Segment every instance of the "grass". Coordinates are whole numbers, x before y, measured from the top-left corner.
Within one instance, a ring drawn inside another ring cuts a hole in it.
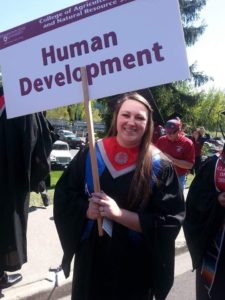
[[[53,171],[51,171],[51,188],[55,188],[55,186],[58,180],[61,176],[63,172],[64,171],[59,170],[55,171],[57,170]]]
[[[186,187],[189,188],[192,181],[194,177],[194,175],[193,174],[189,174],[187,177]]]
[[[59,170],[53,170],[55,171],[51,171],[50,175],[51,179],[51,185],[49,189],[48,187],[48,195],[50,200],[50,204],[54,203],[53,202],[54,192],[55,186],[57,182],[61,175],[62,175],[63,171]],[[42,203],[41,195],[38,193],[32,192],[30,198],[30,206],[43,206],[43,201]]]

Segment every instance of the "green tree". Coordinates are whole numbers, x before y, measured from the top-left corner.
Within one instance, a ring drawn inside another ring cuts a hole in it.
[[[70,118],[71,121],[79,120],[83,120],[84,118],[84,113],[85,115],[84,108],[84,103],[77,103],[79,104],[69,105],[68,107],[68,111]]]
[[[67,109],[67,106],[62,106],[64,107],[59,107],[55,109],[49,110],[47,112],[47,118],[52,119],[59,119],[68,120],[69,122],[69,117]]]
[[[77,120],[81,121],[85,120],[85,114],[84,103],[78,103],[80,104],[76,104],[65,106],[50,110],[49,109],[46,116],[50,119],[61,119],[69,121],[73,123],[73,122]],[[93,121],[98,122],[102,121],[101,116],[99,109],[99,108],[96,107],[96,100],[92,100],[91,103],[92,111]]]
[[[220,131],[220,127],[219,129],[218,124],[219,121],[224,128],[225,123],[225,119],[221,113],[225,110],[225,96],[221,91],[217,91],[213,89],[208,92],[207,93],[203,92],[199,94],[198,102],[192,108],[190,111],[190,123],[193,127],[202,126],[206,127],[208,131],[214,132],[218,130]]]
[[[187,46],[193,46],[196,42],[199,37],[200,36],[204,33],[206,26],[204,23],[199,24],[201,25],[196,25],[196,21],[198,21],[200,17],[199,14],[203,8],[206,4],[206,0],[179,0],[181,14],[182,20],[185,39]]]

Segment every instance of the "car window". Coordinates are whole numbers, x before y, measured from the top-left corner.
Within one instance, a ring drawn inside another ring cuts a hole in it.
[[[63,144],[53,144],[53,149],[56,150],[68,150],[68,146]]]

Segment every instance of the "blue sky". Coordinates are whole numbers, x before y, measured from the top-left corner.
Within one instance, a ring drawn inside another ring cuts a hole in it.
[[[205,33],[201,36],[196,44],[188,50],[188,59],[190,63],[197,61],[198,65],[198,70],[203,72],[209,76],[214,77],[214,81],[206,85],[205,88],[214,87],[225,91],[225,78],[224,74],[225,68],[225,39],[224,35],[225,29],[225,20],[224,16],[225,8],[225,0],[207,0],[207,4],[200,14],[201,17],[207,25]]]
[[[198,70],[214,78],[214,81],[202,88],[207,89],[213,87],[221,90],[225,89],[225,78],[224,74],[225,66],[225,37],[224,39],[225,21],[224,15],[225,9],[225,0],[207,0],[207,4],[200,15],[201,17],[208,26],[204,34],[200,37],[198,42],[194,46],[187,50],[189,64],[190,64],[196,61],[198,66]],[[61,1],[53,0],[8,0],[6,1],[2,1],[1,8],[2,13],[0,20],[0,31],[3,31],[53,12],[83,1],[79,0],[65,0]]]
[[[4,0],[0,7],[2,12],[0,20],[0,31],[4,31],[6,30],[40,17],[45,15],[59,10],[75,4],[82,2],[82,0],[42,0]]]

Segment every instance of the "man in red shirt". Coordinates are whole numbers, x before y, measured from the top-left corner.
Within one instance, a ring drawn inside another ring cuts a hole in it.
[[[195,151],[194,146],[192,141],[184,135],[181,129],[181,121],[177,119],[172,119],[166,122],[165,129],[166,135],[159,138],[157,142],[157,146],[172,162],[174,166],[180,182],[183,188],[185,188],[186,181],[186,177],[188,173],[192,168],[195,160]]]

